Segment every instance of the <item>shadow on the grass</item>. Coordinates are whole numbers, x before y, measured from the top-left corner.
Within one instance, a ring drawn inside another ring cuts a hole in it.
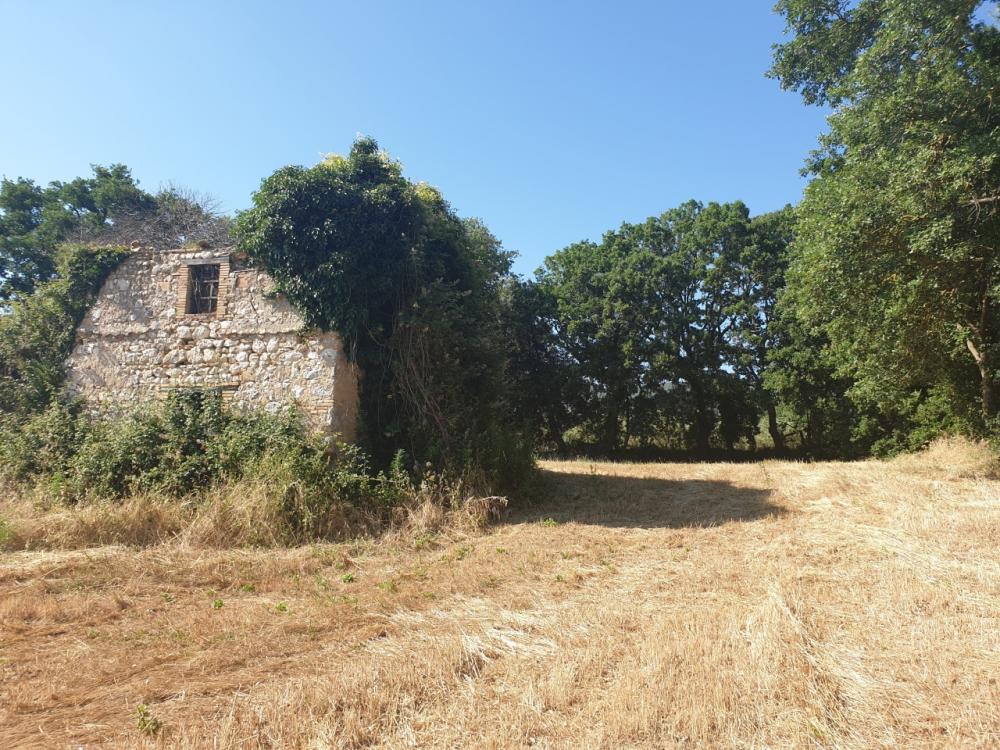
[[[741,487],[725,481],[696,479],[664,479],[627,477],[542,470],[542,502],[513,510],[508,521],[523,522],[550,518],[559,523],[573,522],[619,528],[685,528],[714,526],[730,522],[747,522],[784,514],[786,509],[772,502],[770,490],[748,487]]]

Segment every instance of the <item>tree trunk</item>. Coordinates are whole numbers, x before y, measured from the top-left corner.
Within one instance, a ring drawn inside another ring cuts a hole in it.
[[[972,326],[972,336],[964,341],[979,369],[980,387],[984,419],[988,422],[1000,416],[1000,386],[997,382],[997,361],[996,354],[998,346],[996,338],[996,323],[993,316],[993,301],[990,296],[991,274],[984,274],[982,298],[979,304],[979,324]]]
[[[966,340],[966,345],[976,364],[981,378],[981,405],[984,419],[988,421],[1000,417],[1000,385],[997,381],[996,360],[995,354],[997,347],[994,334],[994,322],[991,315],[991,302],[988,288],[984,290],[980,307],[978,324],[971,327],[973,335]]]
[[[558,421],[550,417],[545,420],[548,424],[548,430],[551,437],[556,446],[557,453],[560,455],[566,455],[568,451],[563,435],[564,433]]]
[[[620,401],[609,391],[607,401],[605,418],[603,428],[603,433],[600,440],[600,449],[605,455],[609,455],[617,449],[620,437],[620,416],[621,408]]]
[[[624,434],[622,438],[621,446],[624,450],[628,450],[631,434],[632,408],[632,402],[630,398],[626,398],[625,405],[624,430]]]
[[[709,450],[712,427],[711,419],[708,414],[708,405],[702,385],[692,378],[690,382],[692,394],[694,398],[696,412],[693,426],[696,451],[705,455]]]
[[[997,385],[991,376],[984,375],[981,384],[982,402],[984,417],[989,420],[995,419],[1000,413],[1000,403],[998,403],[997,389]]]
[[[967,341],[967,346],[975,361],[979,370],[981,379],[981,405],[984,419],[990,420],[1000,416],[1000,397],[998,397],[998,385],[996,381],[994,370],[994,364],[986,346],[977,347],[971,339]]]
[[[768,423],[768,428],[774,447],[776,451],[784,451],[785,447],[784,435],[781,431],[777,421],[776,406],[772,403],[768,403],[767,407]]]

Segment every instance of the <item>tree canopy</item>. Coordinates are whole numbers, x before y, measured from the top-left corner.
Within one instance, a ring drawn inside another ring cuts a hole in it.
[[[110,246],[136,243],[168,249],[192,241],[224,242],[228,236],[228,220],[218,213],[216,203],[210,198],[178,187],[168,187],[153,195],[142,190],[126,165],[115,164],[108,167],[92,165],[92,177],[51,183],[44,188],[25,178],[0,180],[0,305],[29,295],[38,283],[55,277],[60,243],[71,242]]]
[[[509,277],[510,257],[480,221],[459,219],[436,189],[406,180],[400,167],[370,138],[356,140],[348,156],[331,156],[312,168],[284,167],[263,181],[251,209],[239,215],[235,226],[240,248],[274,276],[277,292],[285,294],[310,324],[339,332],[362,371],[361,400],[364,442],[383,463],[400,449],[414,459],[452,468],[482,469],[496,476],[527,459],[528,447],[508,417],[510,402],[506,376],[509,364],[507,340],[501,324],[503,317],[502,291]]]
[[[775,337],[771,330],[777,292],[781,288],[792,224],[791,208],[752,220],[743,203],[704,205],[691,201],[640,224],[626,224],[604,236],[600,243],[578,242],[551,255],[536,276],[536,293],[531,301],[546,324],[534,328],[535,371],[543,370],[542,363],[562,374],[548,377],[545,390],[536,394],[536,411],[554,443],[562,440],[550,431],[575,429],[584,442],[592,442],[606,452],[637,444],[667,444],[707,451],[713,442],[730,448],[741,439],[753,443],[761,411],[768,411],[775,445],[781,446],[782,436],[771,394],[763,386],[763,370]]]
[[[807,102],[831,105],[830,128],[808,163],[813,176],[800,206],[796,257],[788,276],[799,321],[814,335],[826,337],[838,374],[853,379],[852,399],[913,425],[927,417],[935,428],[981,430],[997,418],[1000,407],[1000,314],[1000,115],[995,105],[1000,95],[1000,30],[976,20],[974,0],[834,0],[782,0],[776,7],[785,17],[792,39],[776,47],[772,72],[785,88],[800,91]]]

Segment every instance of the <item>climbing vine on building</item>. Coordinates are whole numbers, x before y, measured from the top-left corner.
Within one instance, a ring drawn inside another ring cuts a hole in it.
[[[20,419],[46,407],[60,391],[65,375],[64,364],[72,349],[76,328],[86,311],[94,301],[104,281],[129,251],[122,248],[66,245],[60,247],[55,257],[55,277],[38,285],[32,294],[12,303],[10,313],[0,316],[0,414],[7,419]]]
[[[341,333],[349,355],[361,368],[361,433],[367,448],[384,464],[401,449],[418,462],[461,471],[481,471],[492,477],[517,475],[511,468],[530,466],[530,449],[508,417],[505,376],[507,349],[502,328],[501,290],[510,273],[511,257],[480,221],[460,219],[436,189],[404,178],[401,167],[370,138],[357,139],[347,157],[331,156],[313,167],[284,167],[263,181],[251,209],[238,216],[235,229],[240,249],[274,278],[277,292],[285,294],[310,325]]]

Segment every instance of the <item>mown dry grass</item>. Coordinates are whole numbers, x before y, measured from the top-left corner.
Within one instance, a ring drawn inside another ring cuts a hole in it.
[[[143,548],[108,546],[85,550],[18,552],[4,555],[0,569],[0,747],[339,748],[982,747],[1000,746],[1000,485],[991,453],[953,441],[896,462],[715,464],[545,463],[547,500],[484,532],[417,531],[374,541],[271,550],[212,549],[183,538]],[[163,725],[153,734],[143,734],[135,717],[140,703]]]

